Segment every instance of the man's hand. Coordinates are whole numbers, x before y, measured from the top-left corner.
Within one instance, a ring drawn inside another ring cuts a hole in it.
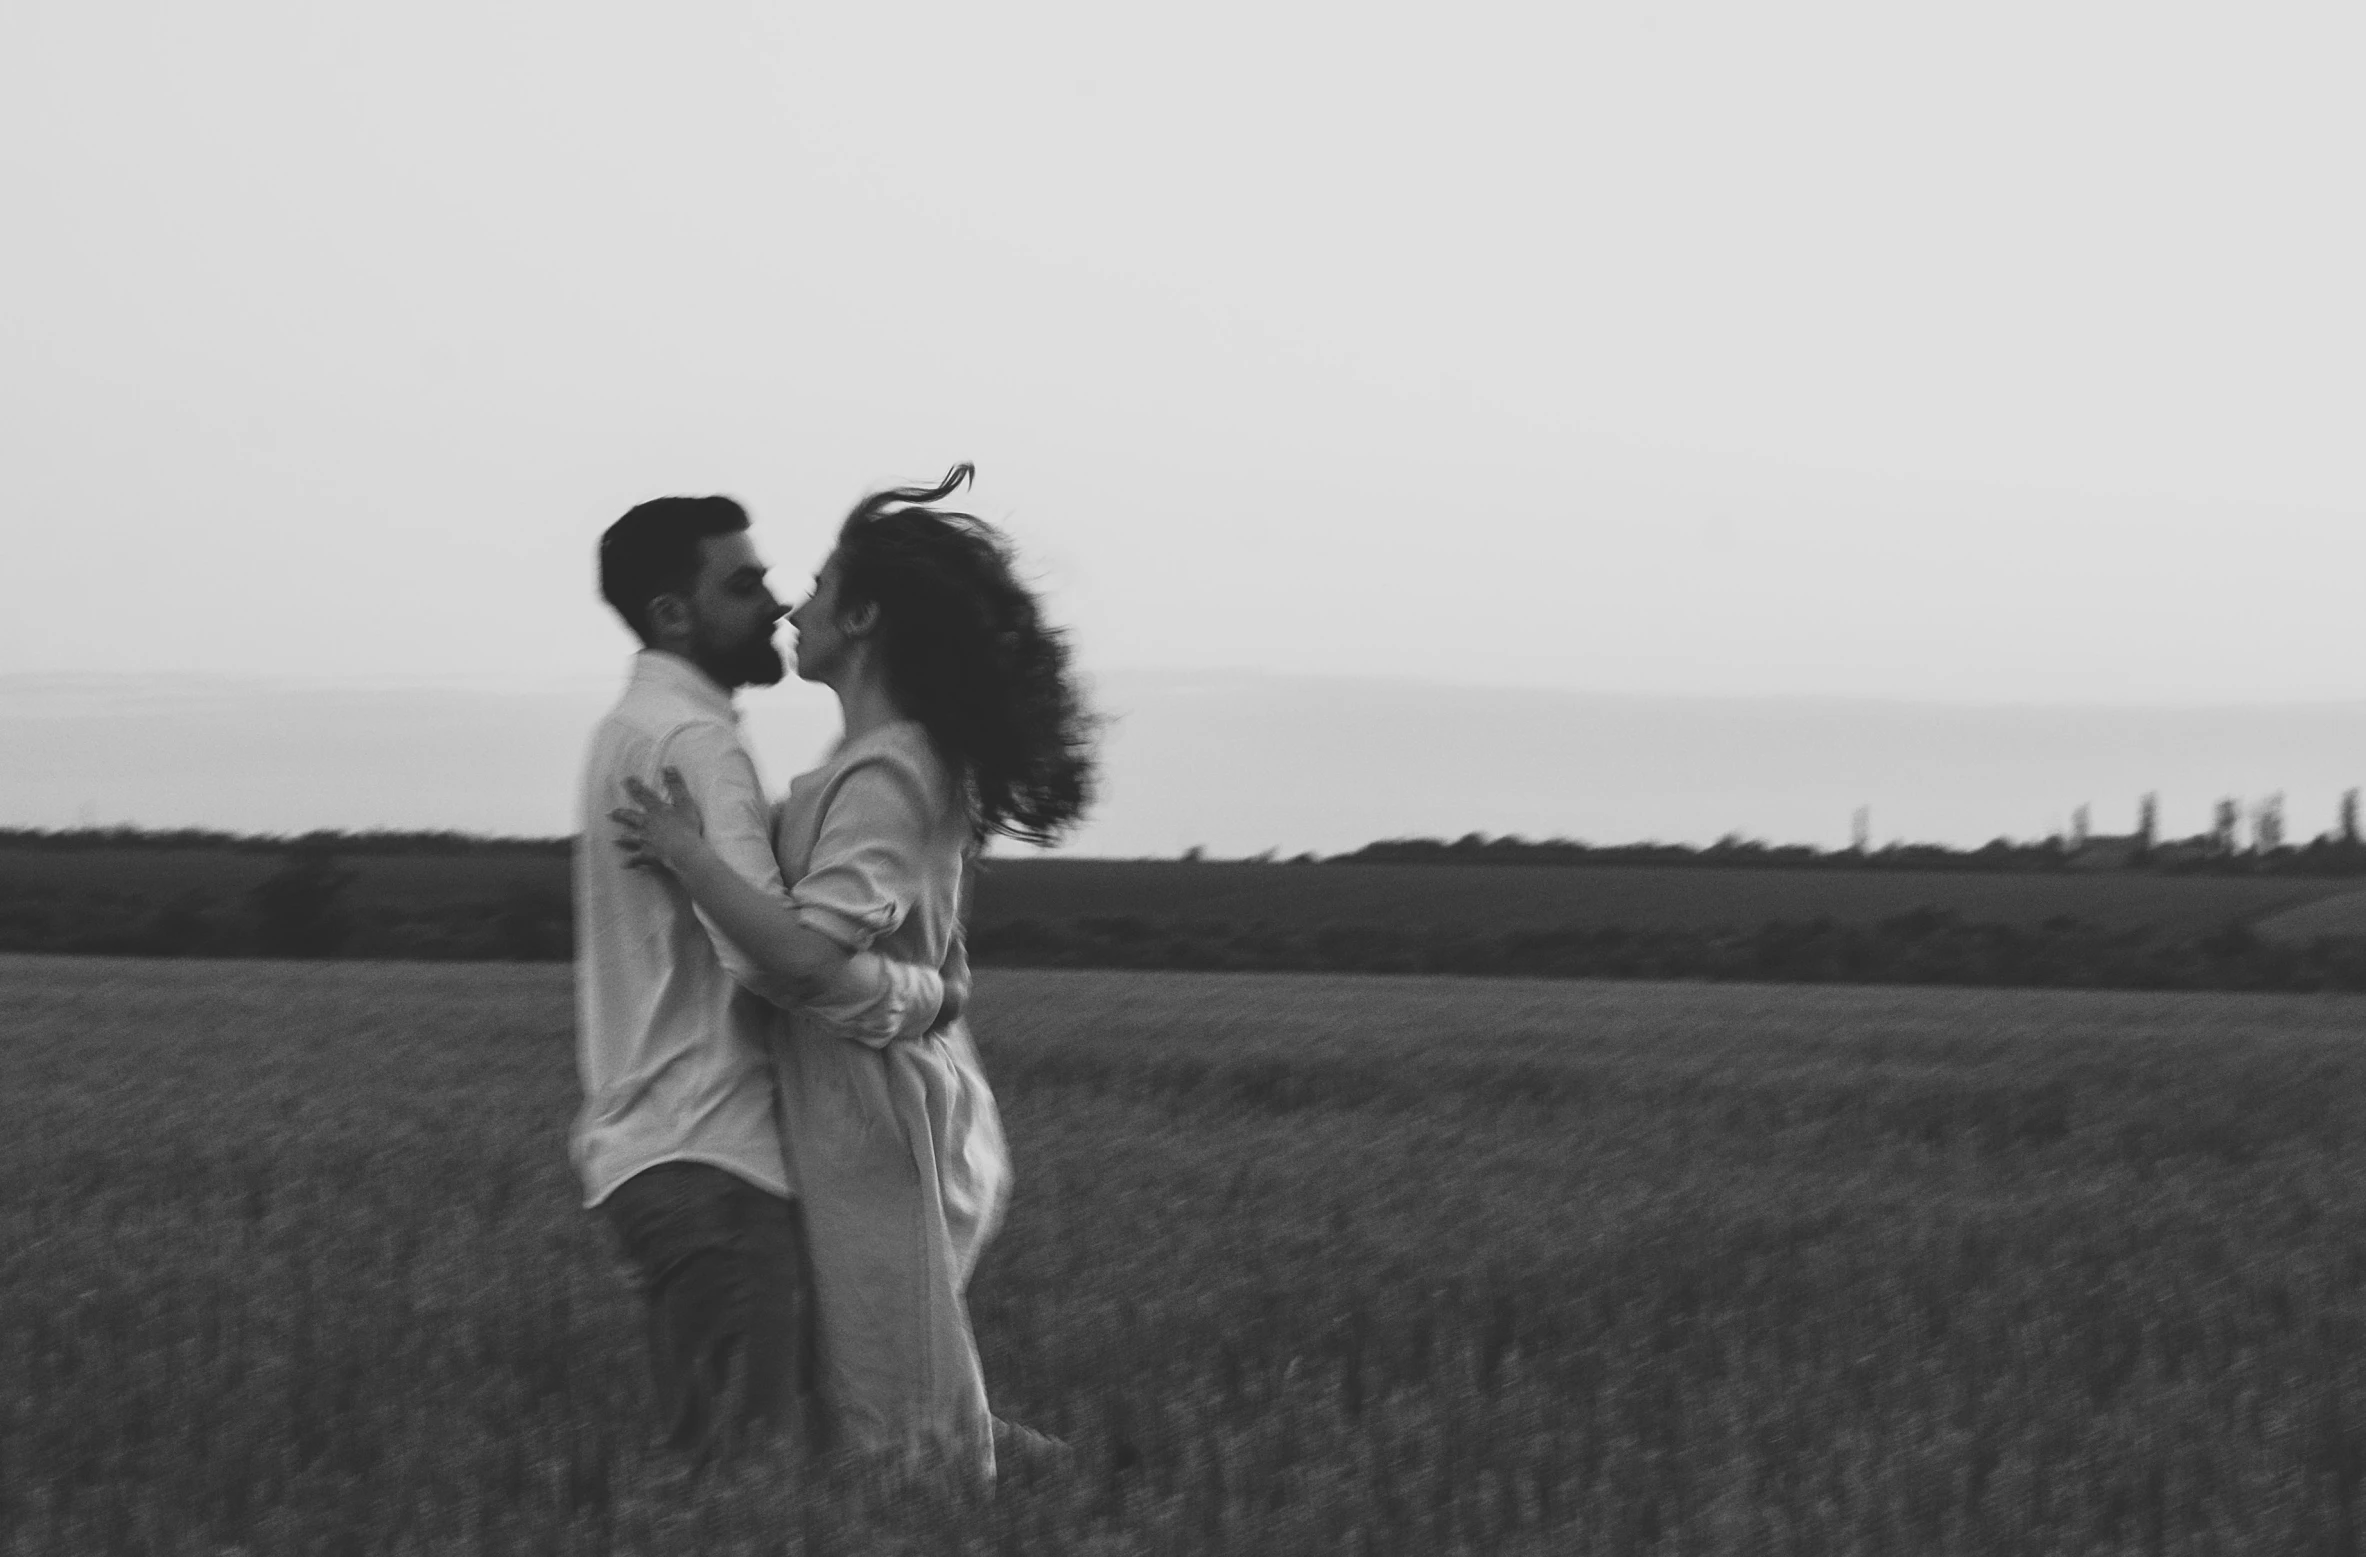
[[[932,1034],[945,1029],[961,1019],[971,993],[971,977],[965,958],[948,965],[941,975],[944,993],[937,1016],[928,1031]]]
[[[703,834],[703,821],[696,801],[678,769],[668,766],[663,773],[668,793],[661,798],[635,778],[626,777],[623,788],[632,805],[611,811],[609,818],[619,826],[616,847],[626,854],[627,868],[680,872],[684,859]]]

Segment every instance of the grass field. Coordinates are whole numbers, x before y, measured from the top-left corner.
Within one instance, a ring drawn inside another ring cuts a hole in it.
[[[1489,1553],[2356,1552],[2366,1463],[2366,999],[988,971],[976,1007],[1020,1173],[1012,1219],[972,1290],[997,1407],[1076,1441],[1082,1472],[971,1506],[747,1467],[686,1502],[641,1446],[642,1388],[633,1305],[573,1192],[562,1141],[573,1099],[568,971],[558,966],[142,962],[0,958],[0,1034],[14,1107],[0,1151],[0,1551],[15,1553]]]

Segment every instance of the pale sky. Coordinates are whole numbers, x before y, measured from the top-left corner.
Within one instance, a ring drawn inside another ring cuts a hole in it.
[[[16,585],[0,621],[0,673],[193,671],[369,680],[611,676],[629,643],[592,594],[592,540],[630,503],[667,491],[727,491],[750,503],[784,591],[811,571],[838,515],[867,488],[979,463],[978,509],[1009,527],[1094,670],[1210,667],[1623,693],[2214,704],[2366,697],[2355,587],[2366,558],[2366,12],[2349,5],[1324,5],[288,5],[108,6],[12,0],[0,17],[0,491]]]

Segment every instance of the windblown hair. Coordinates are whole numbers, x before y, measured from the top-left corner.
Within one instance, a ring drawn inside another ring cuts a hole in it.
[[[837,540],[840,609],[871,603],[878,607],[880,653],[890,692],[904,713],[924,726],[943,757],[966,779],[978,837],[999,833],[1038,845],[1050,843],[1079,819],[1093,796],[1095,718],[1086,710],[1074,679],[1065,634],[1044,621],[1035,594],[1016,576],[1012,551],[997,529],[972,515],[932,507],[972,479],[974,467],[964,462],[933,488],[904,488],[875,493],[853,508]]]
[[[651,640],[649,605],[657,595],[687,591],[696,580],[703,540],[749,530],[749,517],[740,503],[723,496],[658,498],[635,506],[603,532],[599,546],[599,570],[602,595],[646,646]]]

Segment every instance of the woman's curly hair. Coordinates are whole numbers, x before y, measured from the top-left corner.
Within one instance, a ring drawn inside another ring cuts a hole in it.
[[[975,467],[964,462],[933,488],[900,488],[873,494],[852,509],[836,541],[841,610],[869,602],[878,608],[880,653],[890,690],[901,710],[925,728],[943,756],[967,781],[978,836],[999,833],[1038,845],[1050,843],[1079,819],[1094,794],[1096,721],[1084,705],[1072,674],[1066,636],[1045,622],[1033,592],[1017,578],[1009,545],[994,527],[971,515],[932,507],[971,480]]]

